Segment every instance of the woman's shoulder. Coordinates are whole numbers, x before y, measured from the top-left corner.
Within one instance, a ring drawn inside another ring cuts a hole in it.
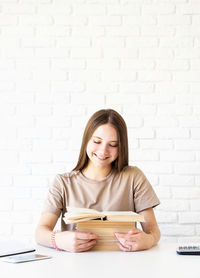
[[[76,171],[72,170],[72,171],[59,174],[57,174],[55,178],[60,180],[65,179],[70,179],[74,177],[75,177],[80,174],[80,171]]]
[[[142,174],[143,173],[141,169],[136,166],[127,166],[123,168],[122,172],[126,174],[135,174],[133,175]]]

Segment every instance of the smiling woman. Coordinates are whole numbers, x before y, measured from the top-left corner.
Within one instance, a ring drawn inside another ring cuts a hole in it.
[[[82,172],[83,172],[86,177],[96,179],[101,179],[108,175],[111,170],[111,166],[113,162],[117,159],[118,155],[118,137],[116,129],[111,125],[109,124],[106,124],[99,126],[95,131],[92,137],[88,142],[86,152],[89,159],[88,164],[84,169]]]
[[[81,252],[89,250],[97,243],[98,237],[96,234],[92,233],[76,231],[74,225],[65,224],[63,219],[68,207],[88,208],[103,211],[131,211],[139,213],[144,216],[145,221],[142,225],[142,230],[137,229],[131,230],[126,234],[115,233],[118,243],[119,248],[123,251],[131,251],[142,250],[150,248],[158,242],[160,237],[160,232],[152,209],[160,203],[151,185],[143,173],[139,168],[128,165],[128,141],[126,124],[120,114],[111,109],[104,109],[98,111],[92,115],[87,124],[84,132],[78,161],[76,166],[71,172],[56,176],[55,180],[50,188],[43,212],[36,230],[36,241],[41,244],[63,250],[73,252]],[[60,216],[62,216],[61,223],[61,231],[57,232],[53,230]]]

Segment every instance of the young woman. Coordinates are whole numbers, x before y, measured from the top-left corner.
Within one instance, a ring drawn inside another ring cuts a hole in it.
[[[80,232],[74,230],[74,225],[66,225],[62,219],[66,211],[67,206],[89,208],[101,211],[105,210],[109,211],[126,211],[131,210],[143,215],[146,221],[142,225],[142,230],[138,229],[131,230],[126,234],[115,233],[118,243],[119,248],[123,251],[135,251],[148,249],[155,245],[160,239],[160,232],[154,214],[153,208],[159,204],[159,201],[149,182],[143,173],[139,168],[128,165],[128,141],[126,124],[120,114],[111,109],[104,109],[98,111],[92,115],[87,124],[84,132],[78,161],[76,166],[71,172],[57,175],[49,191],[45,204],[43,212],[36,230],[36,241],[40,244],[62,250],[73,252],[82,252],[91,249],[97,242],[98,236],[92,233]],[[53,231],[56,224],[61,215],[61,231]]]

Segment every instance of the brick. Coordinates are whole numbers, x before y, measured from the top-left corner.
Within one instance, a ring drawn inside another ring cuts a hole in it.
[[[124,47],[125,43],[123,38],[95,38],[93,41],[93,46],[98,47],[115,47],[117,45],[119,47]]]
[[[172,149],[173,145],[173,144],[172,140],[165,140],[167,139],[163,140],[156,139],[152,140],[152,139],[150,140],[142,140],[140,141],[140,145],[142,149],[153,149],[151,150],[158,149],[163,149],[168,150]]]
[[[18,223],[16,224],[27,224],[32,222],[32,217],[31,213],[27,212],[22,213],[20,212],[11,212],[10,217],[9,215],[10,221],[10,223],[14,224]]]
[[[59,92],[65,92],[65,96],[67,100],[68,97],[67,96],[67,93],[74,93],[83,92],[85,87],[83,82],[78,82],[78,83],[74,81],[52,81],[51,83],[51,87],[52,91]],[[56,101],[56,98],[55,99]]]
[[[177,186],[175,187],[179,186],[181,187],[188,186],[193,186],[195,184],[194,179],[194,177],[189,175],[181,175],[173,174],[169,176],[163,175],[162,175],[159,177],[160,181],[160,185],[165,186],[173,186],[171,187]]]
[[[193,162],[195,163],[189,162],[191,163],[184,162],[182,163],[176,163],[175,168],[175,172],[178,174],[194,175],[198,175],[199,174],[200,164],[200,163],[197,163]]]
[[[20,236],[18,235],[24,236],[22,235],[26,236],[29,236],[34,234],[34,232],[33,232],[35,228],[35,226],[31,223],[32,224],[26,223],[28,224],[15,224],[13,228],[13,234],[16,236]]]
[[[106,103],[109,104],[120,104],[123,98],[123,101],[124,105],[132,103],[138,103],[139,101],[139,99],[137,95],[130,94],[126,94],[126,95],[124,98],[123,95],[119,94],[108,94],[106,97]]]
[[[198,188],[193,187],[193,188],[190,186],[186,187],[173,187],[172,190],[173,197],[176,198],[190,200],[195,199],[199,199],[200,197],[200,189]],[[185,174],[187,174],[186,172]]]
[[[98,81],[94,82],[92,81],[87,84],[87,92],[90,93],[103,93],[101,94],[108,93],[113,93],[117,91],[117,85],[112,82],[109,81],[107,82]],[[101,68],[101,64],[100,62],[100,66]]]
[[[194,161],[195,159],[195,154],[191,152],[181,151],[176,151],[172,150],[174,151],[161,151],[160,154],[160,160],[163,161],[172,161],[170,162],[176,161],[180,162],[189,161]]]
[[[145,59],[122,59],[121,62],[121,68],[124,70],[128,70],[126,69],[132,70],[130,69],[135,70],[151,70],[151,69],[153,70],[155,66],[155,64],[153,60],[152,61]]]
[[[178,12],[181,14],[187,14],[185,15],[195,14],[199,14],[200,12],[200,4],[197,3],[193,4],[187,3],[189,4],[184,4],[179,6],[178,8]]]
[[[75,105],[67,104],[69,105],[63,104],[64,105],[60,104],[54,104],[52,108],[53,108],[53,115],[57,116],[61,115],[66,116],[80,116],[85,114],[85,110],[83,106],[82,108],[82,105]]]
[[[191,19],[189,15],[179,15],[175,14],[177,15],[164,15],[158,16],[157,23],[163,25],[180,25],[182,26],[191,24]]]
[[[87,94],[83,93],[85,94],[73,94],[71,97],[71,102],[73,105],[76,104],[80,105],[81,104],[88,105],[92,104],[96,104],[98,103],[103,105],[105,103],[104,98],[104,96],[103,95],[99,95]]]
[[[145,95],[146,96],[141,96],[141,102],[145,104],[145,103],[152,104],[162,104],[162,103],[166,105],[167,103],[171,103],[174,102],[175,98],[174,94],[172,94],[168,92],[168,94],[167,95],[163,93],[156,93]]]
[[[72,58],[65,59],[61,59],[57,58],[59,59],[52,59],[51,62],[53,68],[58,69],[64,69],[68,70],[73,69],[83,69],[85,68],[85,64],[86,64],[84,60],[85,59],[70,59]]]
[[[194,139],[200,139],[200,128],[191,128],[191,138]]]
[[[39,187],[40,189],[48,186],[48,182],[47,177],[38,176],[40,177],[29,175],[30,176],[26,176],[22,175],[23,176],[15,176],[13,179],[13,184],[16,188],[16,190],[20,187],[32,188]]]
[[[176,36],[179,37],[190,37],[190,38],[195,36],[199,36],[200,35],[200,31],[199,28],[194,28],[194,26],[192,25],[185,25],[181,26],[176,26]]]
[[[200,223],[200,212],[182,212],[180,213],[179,214],[179,223],[183,223],[183,224],[185,223],[190,224],[195,223],[193,224]]]
[[[136,161],[155,161],[159,160],[159,154],[156,150],[154,151],[149,151],[135,150],[130,149],[129,152],[129,157],[133,158],[135,162]],[[138,137],[142,136],[144,137],[143,135],[139,135]]]
[[[105,58],[119,58],[117,59],[122,58],[136,58],[138,55],[138,51],[137,49],[129,48],[120,48],[117,47],[113,48],[106,48],[103,50],[103,54]]]
[[[35,54],[36,58],[50,58],[48,57],[55,58],[64,58],[69,57],[69,49],[65,48],[58,48],[52,47],[54,48],[36,48],[35,50]]]
[[[84,38],[69,37],[67,38],[57,38],[56,42],[57,46],[62,48],[65,47],[71,48],[76,47],[74,48],[79,47],[88,47],[86,48],[90,47],[90,39],[88,38]]]
[[[10,15],[6,14],[8,15],[1,14],[0,21],[0,26],[8,25],[12,25],[13,26],[18,24],[18,17],[13,15]]]
[[[191,127],[189,128],[195,127],[199,127],[200,118],[197,114],[197,116],[187,116],[187,114],[184,118],[183,116],[179,118],[180,127]]]
[[[100,26],[86,26],[84,27],[76,26],[74,27],[73,27],[71,32],[72,34],[72,36],[76,36],[80,37],[78,36],[89,37],[98,37],[103,36],[105,31],[104,32],[104,27]]]
[[[105,15],[106,13],[106,7],[103,5],[98,4],[94,3],[95,4],[86,4],[80,5],[82,4],[77,5],[73,5],[73,13],[76,15],[93,15],[91,16],[98,15]]]
[[[132,16],[126,15],[127,16],[123,17],[123,24],[126,25],[153,25],[157,24],[157,21],[155,16],[149,15],[130,15]]]
[[[173,53],[172,49],[161,48],[153,47],[146,47],[144,48],[140,48],[139,51],[139,56],[144,59],[172,59],[173,57]]]
[[[49,15],[39,14],[35,14],[33,15],[20,15],[19,20],[20,25],[39,25],[37,26],[45,25],[49,25],[53,24],[53,21],[51,16]]]
[[[71,57],[74,58],[101,58],[101,49],[99,48],[74,48],[72,49],[71,50]]]
[[[23,47],[52,47],[56,44],[55,43],[53,38],[47,38],[37,37],[33,38],[27,37],[29,38],[23,38],[21,41],[22,48]]]
[[[51,37],[55,38],[62,37],[70,36],[70,27],[59,25],[61,26],[55,25],[37,25],[35,29],[36,29],[36,36],[41,37]]]
[[[200,70],[200,59],[194,59],[196,60],[191,60],[191,69],[194,70]]]
[[[136,4],[127,4],[125,5],[108,5],[107,7],[107,11],[109,15],[139,15],[140,13],[140,6]]]
[[[88,22],[90,25],[109,26],[121,25],[122,21],[120,16],[89,16],[88,18]]]
[[[170,215],[168,212],[158,211],[157,211],[155,215],[156,215],[156,218],[159,224],[162,223],[176,223],[177,219],[177,215],[176,213],[172,213],[171,211]]]
[[[153,82],[151,81],[158,82],[163,81],[167,81],[171,80],[171,74],[170,72],[158,71],[142,71],[138,73],[138,80],[141,81],[149,82],[149,81]]]
[[[199,200],[191,200],[190,203],[191,210],[192,212],[195,211],[199,211],[200,209],[200,204]]]
[[[50,163],[52,160],[52,154],[47,151],[36,151],[34,152],[20,152],[19,156],[19,160],[23,163]]]
[[[137,116],[133,118],[127,118],[126,121],[127,127],[128,129],[133,127],[134,128],[141,128],[143,123],[142,118],[142,117]],[[131,141],[132,143],[132,140]]]
[[[60,115],[58,116],[40,117],[40,118],[37,122],[37,127],[43,127],[47,128],[52,127],[65,127],[70,126],[71,121],[70,121],[69,117],[63,117]]]
[[[189,87],[187,84],[183,84],[183,82],[176,82],[173,81],[169,82],[164,82],[155,84],[155,92],[159,94],[169,94],[169,92],[173,92],[173,94],[180,94],[181,96],[179,100],[179,98],[177,95],[178,99],[177,102],[180,103],[179,101],[183,97],[184,93],[186,97],[187,95],[188,97]],[[186,104],[188,104],[187,101]],[[181,103],[183,103],[182,101]]]
[[[137,102],[133,102],[134,104],[130,106],[131,105],[125,102],[123,106],[124,108],[125,113],[127,116],[134,115],[155,115],[156,113],[156,106],[152,104],[148,105],[142,104],[144,105],[138,104],[138,100]],[[126,94],[125,97],[126,99]],[[134,99],[134,94],[133,97]],[[135,97],[136,98],[137,94]]]
[[[162,26],[142,26],[141,29],[141,35],[144,36],[148,36],[165,37],[173,37],[175,35],[175,31],[174,27],[170,26],[164,26],[160,25]]]
[[[78,161],[78,156],[79,152],[70,150],[66,151],[58,151],[53,153],[53,161],[56,162],[69,162]]]
[[[113,69],[118,70],[119,68],[119,61],[116,59],[87,59],[86,61],[87,69],[97,69],[101,70],[108,69]],[[96,87],[98,87],[97,85]]]
[[[174,70],[172,71],[177,70],[187,70],[189,69],[189,65],[188,61],[184,60],[177,60],[175,61],[174,59],[168,60],[170,59],[166,60],[162,60],[160,59],[156,64],[156,70]]]
[[[35,13],[35,5],[30,3],[22,3],[24,4],[16,3],[17,4],[13,3],[8,3],[4,4],[1,4],[2,9],[3,13],[14,14],[31,14]]]
[[[52,17],[56,26],[59,25],[59,26],[55,28],[59,29],[61,27],[62,29],[62,25],[73,26],[81,26],[86,25],[88,21],[88,17],[86,16],[69,15],[68,16],[60,14],[59,15],[52,13]]]
[[[156,131],[156,137],[162,139],[179,138],[189,138],[190,134],[189,135],[189,130],[186,128],[157,128]]]
[[[164,127],[169,128],[174,128],[178,126],[178,123],[176,118],[171,116],[165,115],[166,116],[161,115],[159,117],[151,116],[145,118],[144,121],[144,126],[151,127],[162,128]]]
[[[140,35],[140,31],[138,26],[132,26],[131,28],[128,26],[116,26],[112,27],[108,26],[107,28],[106,26],[106,35],[108,36],[117,37],[115,36],[119,37],[134,36],[138,36]]]
[[[136,47],[147,48],[157,48],[158,46],[158,38],[154,38],[150,37],[146,36],[148,37],[138,37],[136,41],[135,37],[129,37],[125,38],[126,46],[126,47],[131,48],[131,47],[136,48]]]
[[[58,163],[44,164],[38,163],[40,164],[33,164],[32,167],[32,173],[33,175],[42,176],[44,175],[44,173],[49,176],[49,175],[53,175],[54,176],[58,173],[65,173],[66,171],[66,165],[63,165],[66,163]],[[40,201],[40,207],[37,208],[37,210],[39,210],[41,211],[43,203],[43,202]],[[25,206],[22,205],[21,209],[23,210]],[[35,206],[34,204],[36,211],[36,203]],[[58,147],[56,146],[54,149],[55,149]],[[17,206],[16,203],[15,206]],[[50,148],[49,150],[51,150]],[[19,204],[18,205],[19,207]],[[31,206],[32,208],[32,205]]]
[[[136,80],[136,72],[134,71],[111,71],[113,72],[105,70],[102,74],[102,79],[107,81],[108,82],[109,80],[114,81],[131,81]],[[125,101],[128,98],[124,98]]]
[[[68,15],[72,12],[70,4],[69,6],[68,3],[68,2],[64,0],[61,0],[57,3],[53,3],[51,2],[46,4],[45,2],[44,4],[42,3],[37,5],[37,10],[38,14],[44,15],[53,14],[63,14]]]
[[[157,3],[153,4],[144,4],[142,7],[142,13],[145,14],[173,14],[175,10],[175,5],[174,5],[170,3]]]
[[[142,166],[141,168],[143,169],[144,173],[151,174],[172,174],[173,170],[173,168],[171,164],[172,163],[165,163],[167,162],[163,163],[165,162],[160,163],[160,161],[155,161],[150,163],[145,161],[146,162],[142,162]]]
[[[12,163],[18,163],[18,152],[11,151],[5,150],[0,150],[0,164],[9,165],[12,160]]]
[[[162,224],[164,225],[160,225],[161,233],[162,235],[167,236],[178,236],[176,237],[185,236],[193,236],[195,234],[195,230],[193,226],[189,225],[184,225],[178,224],[180,225],[170,224]]]
[[[179,115],[184,116],[191,115],[192,111],[192,110],[191,106],[187,105],[185,105],[177,106],[177,104],[159,104],[157,112],[158,115]]]
[[[7,176],[1,175],[0,178],[0,187],[5,187],[3,186],[7,187],[12,185],[13,184],[12,177],[11,176]]]
[[[154,89],[154,86],[150,82],[146,83],[147,82],[142,82],[134,81],[136,82],[122,83],[119,84],[121,94],[122,93],[126,93],[145,94],[149,95],[147,94],[153,93]]]
[[[188,211],[190,207],[189,200],[188,202],[184,200],[173,199],[171,200],[163,200],[161,206],[159,206],[159,208],[162,212],[163,211],[177,212],[177,207],[179,212],[180,211],[184,213]]]
[[[171,197],[171,191],[170,186],[168,187],[164,187],[160,186],[156,188],[156,193],[159,197],[159,198],[163,200],[166,199],[170,199]]]
[[[198,49],[194,48],[192,52],[191,49],[192,48],[182,48],[178,50],[175,50],[174,52],[175,54],[174,55],[176,59],[198,59],[199,57],[198,53],[199,55]],[[192,73],[193,73],[193,71],[191,71]],[[194,70],[194,74],[195,72]]]
[[[192,37],[175,37],[172,39],[173,38],[161,37],[160,40],[160,47],[176,47],[180,49],[186,47],[184,48],[189,48],[193,47],[194,43],[194,41]]]

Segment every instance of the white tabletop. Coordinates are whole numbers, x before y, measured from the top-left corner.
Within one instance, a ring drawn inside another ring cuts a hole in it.
[[[190,278],[200,278],[200,256],[181,256],[176,254],[176,244],[161,243],[149,250],[129,253],[119,251],[111,252],[93,251],[81,253],[72,253],[56,251],[52,249],[39,246],[36,246],[36,253],[46,254],[52,256],[52,258],[47,260],[30,262],[18,264],[13,264],[2,262],[0,262],[0,277],[5,278],[17,277],[24,278],[38,278],[79,277],[83,278],[110,277],[138,277],[142,278],[146,277],[159,278]]]

